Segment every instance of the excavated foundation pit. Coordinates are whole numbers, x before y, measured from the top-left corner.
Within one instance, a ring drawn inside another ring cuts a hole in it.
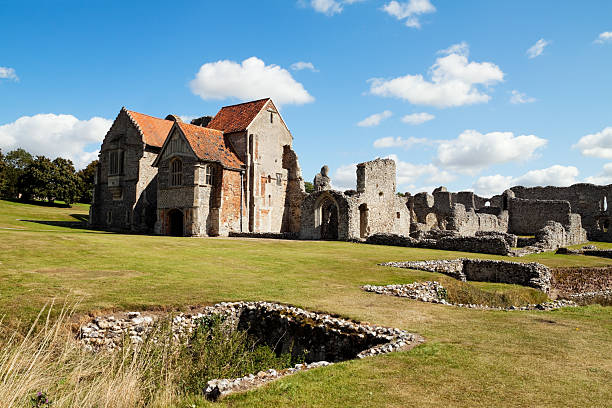
[[[408,349],[424,341],[422,337],[396,328],[389,328],[350,321],[326,314],[307,311],[296,307],[266,302],[236,302],[217,304],[189,314],[182,313],[172,317],[172,332],[176,339],[184,338],[196,328],[201,319],[215,315],[220,317],[231,329],[244,331],[275,351],[277,355],[289,353],[294,357],[301,357],[305,362],[283,370],[267,370],[232,379],[212,379],[204,393],[211,401],[232,392],[247,390],[289,374],[342,361]],[[127,335],[137,345],[163,316],[153,314],[130,312],[95,318],[80,329],[79,338],[86,348],[95,351],[104,349],[111,350],[119,348]]]

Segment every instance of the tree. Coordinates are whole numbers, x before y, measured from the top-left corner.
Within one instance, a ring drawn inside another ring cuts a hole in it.
[[[95,175],[98,163],[98,160],[95,160],[86,167],[78,172],[77,173],[79,180],[79,194],[78,201],[82,203],[92,203],[92,192],[94,188],[95,184]]]
[[[4,156],[4,163],[5,167],[3,180],[0,184],[0,196],[7,198],[19,198],[20,191],[19,190],[19,179],[23,174],[27,166],[31,164],[34,160],[31,154],[23,149],[17,149],[12,151],[11,151]]]
[[[305,188],[305,192],[309,194],[313,192],[314,192],[314,186],[311,182],[305,181],[304,184]]]
[[[52,162],[53,166],[52,170],[50,190],[48,194],[49,201],[53,201],[50,197],[63,201],[67,204],[70,205],[76,201],[79,195],[80,186],[79,179],[75,171],[74,166],[71,160],[58,157]]]
[[[5,158],[3,154],[1,148],[0,151],[0,198],[2,195],[2,191],[4,191],[7,179],[7,166],[5,162]]]
[[[46,199],[52,203],[55,198],[53,190],[53,175],[55,168],[54,162],[44,156],[37,156],[23,171],[20,175],[18,181],[18,189],[21,194],[21,198],[25,201],[36,199]]]

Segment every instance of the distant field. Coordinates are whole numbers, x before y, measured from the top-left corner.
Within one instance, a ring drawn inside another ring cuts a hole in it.
[[[5,322],[29,321],[48,300],[79,299],[79,312],[119,309],[172,308],[234,300],[265,300],[289,303],[309,309],[325,311],[376,324],[398,327],[423,335],[428,342],[412,351],[344,363],[295,375],[256,390],[224,399],[219,405],[268,407],[273,406],[456,406],[475,407],[508,406],[608,406],[612,400],[612,307],[591,306],[547,312],[501,312],[468,310],[361,292],[359,285],[402,283],[435,279],[449,285],[456,284],[449,278],[439,274],[376,266],[377,262],[441,258],[472,257],[541,262],[552,267],[612,265],[612,259],[544,253],[519,259],[435,250],[374,246],[340,242],[313,242],[216,238],[202,239],[116,234],[83,229],[80,223],[87,216],[88,206],[80,205],[71,208],[51,207],[0,201],[0,315],[5,314]],[[535,290],[512,285],[470,282],[471,287],[488,293],[511,294],[518,300],[540,299],[543,295]],[[612,244],[597,244],[610,249]]]

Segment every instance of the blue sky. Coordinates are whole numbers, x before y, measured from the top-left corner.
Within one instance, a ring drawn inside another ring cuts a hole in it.
[[[95,157],[102,137],[122,106],[161,118],[170,113],[190,117],[215,114],[221,106],[272,95],[292,133],[305,179],[309,181],[323,164],[329,164],[336,187],[353,187],[355,163],[391,155],[397,161],[399,190],[415,193],[443,185],[454,191],[471,190],[490,195],[513,185],[567,185],[576,182],[612,183],[612,2],[541,1],[341,0],[182,1],[171,4],[159,1],[0,1],[0,36],[5,40],[0,48],[0,148],[5,152],[20,145],[37,154],[70,156],[79,167]]]

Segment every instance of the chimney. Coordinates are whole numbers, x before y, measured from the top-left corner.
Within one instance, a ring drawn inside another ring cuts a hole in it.
[[[212,116],[204,116],[192,120],[191,123],[193,125],[204,127],[205,127],[210,123],[213,118]]]

